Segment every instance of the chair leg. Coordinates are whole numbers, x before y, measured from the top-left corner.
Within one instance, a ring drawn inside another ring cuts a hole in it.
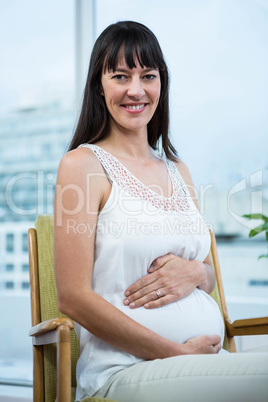
[[[70,333],[70,328],[64,325],[60,325],[57,330],[58,335],[57,356],[57,402],[71,402],[71,356]]]
[[[33,348],[33,369],[34,367],[33,374],[33,401],[36,402],[44,402],[44,377],[43,356],[43,346],[38,346],[34,345]]]
[[[232,353],[236,353],[237,351],[235,341],[233,337],[231,338],[232,337],[228,337],[230,352]]]

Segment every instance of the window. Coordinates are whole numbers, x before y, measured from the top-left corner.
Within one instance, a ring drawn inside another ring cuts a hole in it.
[[[23,233],[22,236],[22,251],[24,252],[28,252],[28,240],[27,233]]]
[[[5,283],[6,289],[14,289],[14,282],[10,281],[8,281]]]
[[[7,272],[11,272],[14,271],[14,264],[6,264],[6,270]]]
[[[13,252],[14,250],[14,234],[10,233],[7,233],[6,236],[6,251],[9,252]]]
[[[24,272],[28,272],[29,270],[29,264],[22,264],[22,271]]]

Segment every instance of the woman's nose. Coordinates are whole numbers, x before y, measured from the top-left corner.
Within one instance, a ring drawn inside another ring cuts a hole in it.
[[[129,85],[127,93],[129,97],[140,98],[145,94],[144,87],[143,89],[143,84],[140,79],[139,77],[133,77],[130,82]]]

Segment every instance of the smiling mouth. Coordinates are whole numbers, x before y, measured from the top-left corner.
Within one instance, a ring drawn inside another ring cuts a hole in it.
[[[145,103],[141,104],[135,105],[122,105],[122,107],[126,108],[124,109],[133,110],[139,110],[144,108],[147,104]]]

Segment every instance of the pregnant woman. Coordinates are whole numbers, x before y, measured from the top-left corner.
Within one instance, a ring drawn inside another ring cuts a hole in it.
[[[186,166],[179,158],[168,137],[169,118],[168,73],[161,49],[155,36],[146,26],[135,22],[127,21],[110,25],[98,38],[93,49],[80,117],[69,151],[60,161],[55,198],[55,266],[59,309],[74,320],[81,351],[77,367],[77,401],[90,396],[104,396],[124,402],[156,402],[221,400],[223,389],[230,397],[236,394],[236,400],[251,401],[252,392],[258,392],[258,401],[266,401],[268,367],[267,354],[232,355],[221,351],[224,334],[224,325],[217,305],[209,295],[215,285],[215,279],[209,256],[210,240],[208,229],[198,210],[190,174]]]

